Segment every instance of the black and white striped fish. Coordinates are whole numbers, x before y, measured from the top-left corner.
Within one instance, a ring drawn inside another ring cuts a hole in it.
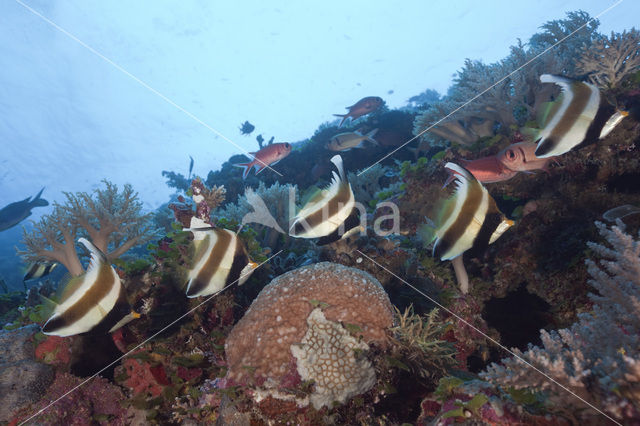
[[[187,297],[191,298],[210,295],[237,281],[239,285],[243,284],[258,265],[250,259],[246,249],[240,238],[232,231],[213,227],[194,217],[190,228],[184,229],[193,233],[196,250],[191,269],[188,273],[188,284],[186,292]]]
[[[293,237],[306,238],[318,238],[331,234],[350,216],[355,204],[355,200],[353,192],[345,174],[341,157],[337,155],[331,158],[339,173],[333,172],[333,179],[329,187],[319,192],[306,203],[293,220],[288,233]]]
[[[79,277],[74,278],[67,284],[58,305],[54,309],[53,315],[44,325],[42,330],[44,334],[64,337],[98,330],[112,332],[119,328],[132,319],[138,318],[139,314],[133,312],[127,300],[125,289],[118,275],[103,253],[89,241],[81,237],[78,242],[84,245],[90,252],[91,257],[89,265],[85,274]]]
[[[53,269],[57,267],[58,263],[56,262],[34,262],[30,264],[23,278],[23,282],[30,280],[37,279],[41,278],[51,273]]]
[[[540,76],[540,81],[544,83],[554,83],[562,88],[562,96],[549,116],[539,134],[539,139],[535,154],[539,158],[545,158],[563,154],[583,143],[592,143],[607,136],[613,129],[628,113],[624,111],[619,111],[602,96],[599,89],[595,85],[570,79],[565,77],[545,74]]]
[[[459,256],[469,249],[482,250],[502,235],[514,222],[508,219],[499,210],[494,200],[488,192],[472,174],[462,167],[453,163],[447,163],[445,167],[452,175],[456,188],[454,194],[444,202],[436,220],[434,235],[436,241],[433,248],[433,256],[445,260],[451,260]]]

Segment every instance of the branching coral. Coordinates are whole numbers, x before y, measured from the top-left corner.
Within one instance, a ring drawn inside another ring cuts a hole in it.
[[[540,103],[548,100],[549,88],[541,87],[538,76],[544,73],[573,74],[575,66],[575,52],[582,46],[589,46],[596,36],[597,20],[592,21],[586,12],[572,12],[567,14],[567,19],[551,21],[542,26],[544,31],[532,36],[527,47],[519,41],[516,45],[511,47],[511,54],[504,59],[492,64],[466,59],[464,66],[458,73],[446,97],[429,105],[427,109],[416,116],[413,134],[430,143],[449,141],[464,145],[470,145],[479,139],[493,134],[497,122],[503,130],[521,124],[533,117]],[[545,52],[561,41],[559,45]]]
[[[441,319],[438,309],[433,309],[425,318],[413,312],[413,307],[409,306],[403,313],[398,308],[394,307],[396,311],[397,325],[391,328],[393,339],[393,356],[402,360],[413,373],[427,380],[445,374],[447,370],[456,364],[455,351],[452,344],[441,338],[452,326],[451,322],[446,322]]]
[[[150,214],[142,214],[142,204],[130,184],[126,184],[120,193],[116,185],[106,180],[102,180],[106,187],[102,189],[96,189],[91,195],[85,192],[71,193],[64,193],[67,199],[64,204],[54,203],[54,209],[52,213],[41,218],[38,222],[34,222],[33,230],[29,232],[23,228],[23,241],[27,250],[18,252],[26,261],[54,261],[62,263],[73,276],[82,274],[83,268],[75,248],[75,240],[80,237],[87,237],[111,259],[117,258],[136,245],[146,242],[154,235]]]
[[[585,74],[589,74],[589,79],[595,84],[603,88],[609,88],[617,86],[625,76],[640,69],[640,31],[633,28],[628,32],[616,33],[612,32],[610,37],[601,37],[588,48],[583,48],[582,56],[579,60],[577,66],[578,70]]]
[[[295,212],[289,212],[289,207],[290,195],[293,189],[293,194],[295,194],[297,189],[295,185],[283,185],[276,183],[267,188],[263,182],[260,182],[259,187],[252,191],[261,198],[272,216],[277,219],[285,219],[289,218],[289,214]],[[219,212],[219,216],[234,220],[240,223],[245,215],[253,211],[253,204],[248,200],[246,194],[239,197],[237,204],[227,204],[224,209]],[[283,221],[283,223],[279,223],[283,229],[288,229],[287,223]]]
[[[623,223],[619,221],[617,225],[608,230],[602,223],[596,223],[601,234],[612,248],[590,242],[588,247],[605,259],[598,262],[587,260],[588,270],[592,278],[589,282],[599,293],[589,295],[594,303],[593,312],[579,315],[579,321],[570,328],[549,332],[541,331],[542,347],[532,346],[525,354],[515,349],[516,354],[568,388],[583,399],[621,420],[640,415],[640,383],[637,372],[640,353],[640,241],[625,233]],[[502,361],[502,365],[492,364],[482,376],[506,388],[527,389],[544,392],[548,397],[551,409],[560,410],[571,416],[589,418],[599,414],[594,411],[588,410],[584,403],[540,374],[534,374],[531,369],[516,358],[509,358]]]

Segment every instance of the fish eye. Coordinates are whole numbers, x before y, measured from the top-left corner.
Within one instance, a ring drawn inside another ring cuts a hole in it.
[[[515,157],[515,152],[512,150],[508,150],[507,153],[507,157],[508,155],[509,159],[514,159]]]
[[[285,143],[285,146],[287,149],[291,147],[292,146],[288,143]]]

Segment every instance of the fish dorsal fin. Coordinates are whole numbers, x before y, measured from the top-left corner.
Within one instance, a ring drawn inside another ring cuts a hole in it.
[[[328,187],[321,190],[312,197],[298,213],[298,216],[303,216],[312,211],[316,210],[318,206],[326,202],[330,198],[336,195],[343,183],[348,183],[345,176],[342,161],[340,155],[336,155],[329,160],[338,168],[339,174],[334,171],[332,173],[332,180]]]
[[[347,181],[344,171],[342,159],[340,155],[336,155],[329,160],[335,165],[338,170],[340,179],[343,181]],[[334,179],[338,179],[334,171],[333,175]]]
[[[89,250],[91,255],[89,264],[86,271],[86,276],[89,280],[93,281],[97,275],[101,265],[107,262],[107,259],[104,253],[100,250],[91,242],[84,238],[80,238],[78,242],[85,246]]]

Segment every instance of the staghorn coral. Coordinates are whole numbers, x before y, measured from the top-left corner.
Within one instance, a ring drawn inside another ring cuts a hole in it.
[[[637,377],[640,343],[640,241],[625,233],[623,223],[619,221],[609,230],[604,224],[596,222],[597,228],[612,248],[589,242],[589,247],[603,259],[599,263],[592,260],[586,261],[591,278],[589,282],[599,293],[589,295],[594,304],[592,312],[580,314],[578,322],[568,329],[548,332],[541,330],[542,347],[532,346],[525,354],[515,349],[515,353],[570,389],[582,398],[620,420],[627,420],[640,415],[640,382]],[[599,413],[588,409],[582,402],[541,375],[533,372],[516,358],[502,359],[502,365],[492,364],[481,376],[505,388],[528,389],[543,392],[547,397],[550,410],[561,411],[569,417],[594,420]]]
[[[599,38],[589,47],[583,47],[582,55],[577,64],[577,67],[580,72],[590,75],[587,77],[595,84],[602,88],[609,88],[616,87],[625,76],[640,69],[640,31],[633,28],[628,32],[616,33],[612,32],[610,37],[603,36]]]
[[[231,331],[225,345],[226,358],[229,366],[229,378],[244,383],[252,381],[269,389],[277,389],[287,383],[298,383],[295,358],[291,354],[292,345],[300,344],[309,328],[307,319],[315,308],[320,307],[327,320],[334,322],[342,322],[347,329],[355,330],[362,335],[364,343],[384,346],[388,344],[387,330],[393,324],[393,312],[387,296],[382,287],[372,276],[360,270],[332,263],[324,262],[300,268],[277,277],[263,289],[244,316]],[[361,377],[354,373],[354,378]]]
[[[74,194],[65,192],[67,200],[64,204],[54,203],[54,209],[52,213],[41,218],[38,222],[34,222],[33,230],[29,232],[23,228],[23,241],[27,250],[17,252],[27,261],[55,261],[63,264],[72,275],[76,276],[83,273],[83,268],[75,248],[75,240],[80,237],[87,237],[111,259],[117,258],[133,247],[147,241],[153,237],[154,233],[151,223],[151,215],[142,213],[142,203],[138,200],[138,195],[129,184],[124,185],[123,190],[119,191],[117,186],[104,179],[105,189],[97,189],[91,194],[80,192]]]

